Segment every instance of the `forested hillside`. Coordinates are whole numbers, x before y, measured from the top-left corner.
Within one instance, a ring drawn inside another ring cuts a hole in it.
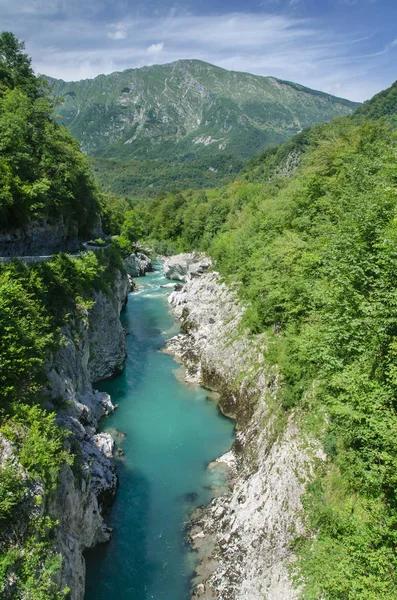
[[[62,220],[76,222],[81,235],[86,235],[99,213],[98,191],[84,157],[80,151],[78,143],[74,140],[65,127],[61,127],[52,120],[54,105],[43,82],[34,77],[29,58],[22,51],[21,45],[12,35],[4,33],[0,49],[0,131],[0,229],[4,231],[11,227],[25,226],[32,220]]]
[[[309,432],[321,439],[326,461],[319,461],[315,478],[306,495],[308,537],[295,540],[299,560],[293,570],[298,583],[302,583],[304,600],[391,600],[397,596],[396,526],[397,418],[396,342],[397,338],[396,285],[397,195],[396,133],[392,116],[396,110],[393,87],[364,105],[353,118],[345,118],[309,129],[292,140],[253,159],[236,181],[226,187],[204,192],[174,193],[141,206],[151,243],[164,252],[197,249],[209,253],[226,281],[235,284],[246,307],[245,324],[253,334],[266,331],[270,347],[265,359],[280,367],[282,385],[278,396],[286,414],[294,414]]]
[[[376,95],[370,100],[365,102],[355,113],[354,118],[365,118],[376,119],[382,117],[393,117],[397,111],[397,81],[392,86]]]
[[[241,169],[245,160],[263,149],[286,140],[305,127],[330,120],[334,117],[350,114],[359,104],[271,77],[263,77],[250,74],[230,71],[196,60],[181,60],[174,63],[133,69],[76,82],[48,79],[54,94],[65,101],[57,108],[57,112],[73,134],[78,138],[87,154],[94,158],[93,162],[99,182],[116,193],[152,196],[161,190],[213,187],[228,181]]]
[[[120,258],[113,247],[96,254],[90,253],[75,259],[61,253],[51,261],[28,266],[16,261],[0,265],[0,597],[6,599],[54,600],[68,595],[68,590],[60,590],[55,577],[62,564],[62,557],[55,545],[57,521],[48,515],[48,507],[56,489],[61,468],[69,464],[79,473],[78,448],[68,433],[55,423],[55,412],[49,412],[46,370],[50,357],[65,345],[64,327],[78,327],[86,318],[95,290],[106,292],[110,289],[116,268],[121,268]],[[51,118],[53,106],[41,84],[34,76],[22,44],[11,33],[2,33],[0,39],[0,214],[1,230],[6,232],[17,226],[28,226],[31,220],[38,221],[63,219],[75,222],[82,234],[86,234],[99,213],[101,198],[79,147],[65,128],[55,124]]]

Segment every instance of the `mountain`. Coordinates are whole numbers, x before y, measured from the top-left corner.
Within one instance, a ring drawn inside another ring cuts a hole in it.
[[[393,117],[397,112],[397,81],[392,86],[382,91],[366,102],[356,111],[355,118],[363,118],[376,119],[382,117]]]
[[[85,152],[94,158],[118,160],[110,165],[102,160],[97,163],[97,168],[108,182],[116,172],[116,178],[127,191],[136,190],[143,191],[151,185],[155,188],[180,185],[180,187],[218,184],[222,178],[238,171],[246,160],[262,150],[290,138],[307,126],[331,120],[335,116],[347,115],[357,108],[358,104],[272,77],[265,77],[230,71],[196,60],[181,60],[173,63],[128,70],[77,82],[69,82],[47,78],[56,96],[63,98],[64,102],[57,110],[63,121],[80,141]],[[143,178],[139,173],[149,171]]]

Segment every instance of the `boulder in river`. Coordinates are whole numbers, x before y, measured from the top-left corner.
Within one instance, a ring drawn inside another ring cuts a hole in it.
[[[177,280],[186,282],[191,279],[201,275],[208,270],[212,263],[210,259],[203,254],[197,253],[192,253],[188,254],[181,254],[165,258],[163,267],[165,276],[169,279]]]
[[[132,277],[137,277],[142,276],[146,274],[146,272],[151,272],[153,269],[152,262],[150,258],[141,252],[136,252],[126,258],[123,262],[128,274]]]

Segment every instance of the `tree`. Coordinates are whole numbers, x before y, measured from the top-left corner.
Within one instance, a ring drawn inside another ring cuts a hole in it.
[[[123,225],[121,229],[121,235],[126,238],[133,243],[137,242],[142,236],[143,230],[142,224],[142,220],[135,210],[126,212]]]
[[[40,85],[34,74],[31,65],[31,60],[25,52],[24,54],[25,45],[16,38],[12,32],[3,32],[0,36],[0,94],[3,88],[9,88],[13,89],[18,86],[22,86],[27,94],[33,98],[38,96]]]
[[[45,218],[55,220],[62,218],[65,223],[77,223],[81,238],[88,236],[100,210],[100,194],[88,166],[87,160],[80,150],[79,144],[64,127],[57,124],[52,118],[54,103],[45,87],[33,74],[30,60],[23,50],[24,46],[12,33],[4,32],[0,35],[0,228],[24,226],[32,219],[39,220]]]

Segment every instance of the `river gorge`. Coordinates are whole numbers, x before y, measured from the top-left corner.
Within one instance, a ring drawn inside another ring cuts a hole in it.
[[[120,409],[101,422],[101,431],[108,431],[113,435],[120,450],[116,459],[120,485],[107,522],[114,529],[110,543],[97,546],[86,554],[87,572],[85,600],[103,600],[113,597],[127,600],[188,600],[190,596],[190,583],[195,564],[195,554],[190,551],[185,541],[184,527],[192,510],[199,505],[208,504],[222,483],[222,469],[206,469],[209,463],[229,450],[233,442],[234,422],[222,415],[216,403],[209,396],[209,392],[198,385],[187,385],[181,381],[181,369],[171,356],[163,352],[166,340],[179,332],[179,324],[172,315],[167,299],[170,290],[162,287],[167,281],[161,271],[157,270],[138,280],[138,289],[130,294],[126,309],[122,314],[122,323],[127,331],[127,362],[123,373],[111,381],[100,384],[100,390],[108,392]]]
[[[346,35],[357,21],[357,1],[327,3],[316,12],[307,2],[272,0],[253,7],[189,6],[189,15],[165,6],[135,13],[131,2],[91,3],[66,10],[67,2],[36,2],[34,11],[3,0],[7,12],[0,46],[0,600],[397,600],[397,290],[397,83],[367,99],[394,75],[385,65],[397,47],[390,28],[395,21],[379,0],[360,3],[361,51]],[[357,102],[328,94],[330,88],[348,91],[333,65],[360,65],[363,85],[348,77]],[[305,86],[327,66],[331,69],[317,91]],[[283,57],[299,38],[304,52],[296,46],[283,72],[277,40]],[[239,48],[249,36],[246,72],[239,72],[242,55]],[[277,57],[273,76],[260,71],[270,66],[272,53]],[[294,82],[294,60],[296,71],[310,80]],[[49,44],[36,43],[47,31]]]

